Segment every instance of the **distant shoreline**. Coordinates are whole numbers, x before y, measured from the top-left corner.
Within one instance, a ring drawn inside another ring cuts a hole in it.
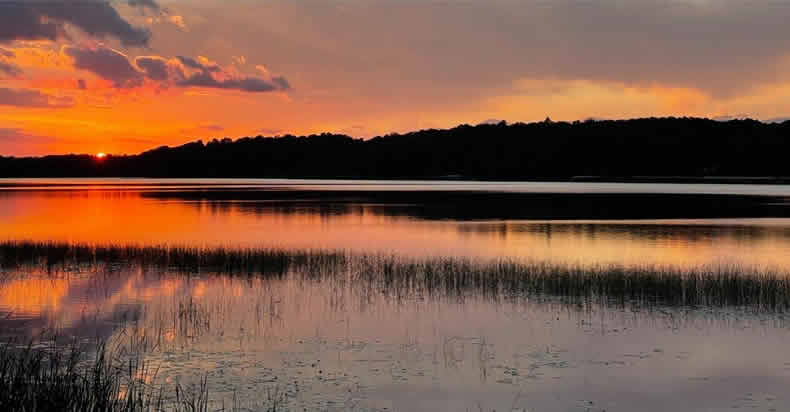
[[[222,176],[218,177],[192,176],[164,177],[139,175],[139,176],[20,176],[0,177],[0,188],[7,187],[28,186],[21,183],[3,183],[3,180],[28,179],[44,180],[49,179],[67,180],[72,179],[116,179],[124,181],[137,179],[152,180],[281,180],[293,181],[306,180],[327,181],[376,182],[391,182],[395,181],[412,182],[433,182],[530,183],[628,183],[651,184],[733,184],[766,185],[790,185],[790,177],[738,177],[716,176],[632,176],[611,177],[607,176],[576,176],[569,178],[496,178],[480,178],[463,176],[387,177],[324,176],[264,177]],[[67,182],[61,183],[37,183],[36,186],[52,186],[73,185]],[[95,182],[86,184],[90,186],[115,185],[111,182],[105,183]],[[211,183],[200,183],[201,186],[211,186]],[[224,185],[224,182],[217,182],[216,185]]]
[[[605,121],[559,122],[546,121],[534,123],[463,125],[450,129],[434,129],[382,136],[366,140],[330,133],[306,136],[246,137],[234,140],[228,138],[196,141],[175,147],[164,146],[135,155],[65,155],[17,158],[0,156],[0,177],[130,177],[173,178],[277,178],[328,179],[522,181],[666,183],[790,184],[790,123],[765,123],[748,119],[723,122],[708,119],[671,117]]]
[[[658,176],[611,177],[597,176],[578,176],[570,179],[569,182],[585,182],[616,183],[667,183],[690,184],[783,184],[790,184],[790,177],[739,177],[717,176],[704,176],[700,177],[694,176],[670,176],[666,177]]]

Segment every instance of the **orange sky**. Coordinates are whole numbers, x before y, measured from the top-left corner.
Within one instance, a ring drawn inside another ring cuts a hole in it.
[[[128,153],[200,139],[330,131],[365,137],[392,132],[503,119],[513,122],[539,120],[549,116],[556,120],[676,115],[716,117],[748,116],[768,120],[790,114],[790,71],[788,66],[790,2],[767,2],[745,5],[734,0],[620,1],[578,2],[572,0],[412,1],[377,0],[319,1],[166,0],[154,7],[134,7],[120,0],[109,3],[120,18],[98,22],[103,31],[85,32],[90,15],[41,15],[41,21],[57,25],[60,31],[49,38],[35,37],[0,17],[0,26],[12,27],[0,35],[0,155],[20,155],[75,152]],[[26,8],[37,1],[0,2],[3,7]],[[9,20],[15,12],[10,8],[3,12]]]

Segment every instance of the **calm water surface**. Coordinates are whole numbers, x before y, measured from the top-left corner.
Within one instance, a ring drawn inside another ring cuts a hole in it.
[[[69,242],[246,247],[321,248],[431,256],[454,255],[488,258],[514,258],[587,263],[696,265],[721,262],[790,268],[790,208],[780,203],[790,196],[790,186],[714,185],[543,183],[388,182],[343,182],[227,180],[25,180],[0,180],[0,232],[5,239]],[[732,207],[729,215],[706,218],[728,208],[735,198],[749,198],[748,210]],[[691,193],[714,195],[714,201],[681,198],[665,200],[670,194],[686,196]],[[525,197],[545,193],[562,198]],[[628,219],[619,218],[617,211],[629,215]],[[445,201],[449,193],[463,193]],[[764,211],[751,204],[768,205]]]
[[[524,410],[537,411],[732,410],[790,410],[790,330],[783,314],[759,314],[736,308],[638,308],[567,304],[528,297],[500,300],[485,296],[393,296],[387,291],[366,289],[338,278],[324,279],[297,272],[278,279],[236,278],[208,273],[183,274],[160,270],[95,266],[58,269],[32,267],[7,273],[0,283],[0,327],[3,335],[29,338],[54,329],[71,336],[120,340],[138,336],[152,346],[147,358],[160,369],[157,379],[167,382],[194,382],[206,375],[213,397],[253,402],[274,393],[295,410]],[[744,265],[790,271],[789,187],[761,185],[670,185],[555,183],[381,182],[254,180],[52,180],[0,180],[0,232],[5,240],[59,241],[98,244],[168,245],[324,249],[414,257],[455,256],[480,260],[507,259],[583,265],[659,266]],[[196,316],[185,321],[177,315],[186,308]]]

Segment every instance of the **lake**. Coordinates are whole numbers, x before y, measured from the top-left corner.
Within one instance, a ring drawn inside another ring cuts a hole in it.
[[[286,410],[511,411],[550,411],[779,410],[790,410],[790,334],[786,311],[735,300],[688,304],[610,289],[571,299],[558,287],[545,294],[477,283],[438,288],[414,276],[408,283],[386,278],[411,262],[434,262],[414,269],[458,267],[468,271],[479,265],[513,264],[528,267],[568,267],[583,273],[616,269],[623,272],[667,271],[678,276],[700,270],[785,277],[790,271],[790,186],[758,185],[420,181],[328,181],[229,179],[0,179],[0,241],[95,246],[123,246],[161,250],[187,247],[207,254],[212,250],[272,250],[306,254],[327,263],[288,266],[272,276],[239,275],[205,265],[189,270],[162,264],[89,260],[55,265],[34,259],[0,271],[0,335],[29,341],[52,333],[83,340],[100,339],[143,347],[146,361],[157,370],[155,382],[194,384],[205,378],[213,402],[233,401],[252,410],[274,399]]]

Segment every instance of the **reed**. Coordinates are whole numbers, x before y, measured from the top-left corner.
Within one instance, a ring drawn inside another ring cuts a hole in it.
[[[138,378],[144,371],[144,366],[135,359],[130,359],[126,365],[112,362],[104,345],[99,345],[90,360],[86,359],[86,353],[76,345],[66,348],[58,348],[54,345],[50,348],[28,346],[22,347],[10,343],[0,347],[0,410],[17,411],[130,411],[159,410],[163,407],[161,395]]]
[[[58,346],[54,341],[48,346],[20,346],[10,342],[0,345],[0,410],[29,412],[48,411],[71,412],[182,412],[237,411],[253,409],[268,412],[273,412],[281,409],[282,398],[269,396],[264,403],[242,406],[235,400],[229,405],[212,401],[209,397],[207,377],[203,377],[197,385],[183,386],[179,383],[169,386],[153,383],[156,379],[156,372],[148,369],[139,351],[129,355],[118,348],[108,349],[105,343],[99,342],[92,351],[75,344],[68,347]]]
[[[144,267],[164,276],[262,276],[265,284],[280,282],[281,278],[292,277],[304,282],[326,282],[327,287],[348,288],[364,299],[394,299],[406,305],[414,298],[440,299],[548,300],[571,304],[590,304],[614,306],[737,307],[773,313],[790,311],[790,274],[776,270],[731,266],[702,266],[691,268],[652,266],[581,265],[505,260],[484,261],[458,257],[418,258],[379,254],[358,254],[341,251],[172,247],[168,246],[92,245],[62,243],[0,242],[0,290],[5,276],[25,276],[31,268],[47,268],[40,275],[67,273],[76,269],[90,268],[98,273],[119,274],[132,267]],[[0,411],[92,411],[101,412],[238,410],[239,405],[217,405],[210,400],[206,379],[191,387],[156,385],[156,371],[149,370],[141,355],[159,344],[163,330],[161,326],[155,336],[129,332],[129,347],[119,351],[120,345],[111,350],[103,343],[89,351],[81,347],[0,345]],[[212,313],[218,310],[187,298],[174,307],[168,324],[178,335],[197,336],[212,328]],[[257,410],[279,410],[283,400],[277,396],[255,406]],[[261,307],[266,302],[256,302],[255,316],[276,311]]]
[[[420,261],[402,261],[398,258],[361,258],[353,262],[362,266],[354,272],[356,277],[382,290],[397,291],[392,294],[397,297],[415,295],[464,297],[472,295],[483,296],[493,299],[545,298],[558,299],[568,303],[594,303],[607,306],[656,305],[698,307],[746,307],[762,311],[783,312],[790,309],[790,275],[776,270],[727,266],[704,266],[688,269],[674,267],[648,266],[629,267],[612,265],[565,265],[536,262],[528,263],[510,261],[478,262],[456,258],[429,259]]]
[[[176,271],[189,272],[207,271],[211,272],[283,275],[296,266],[303,267],[307,266],[318,267],[341,264],[345,261],[346,255],[340,252],[323,252],[280,250],[276,249],[229,249],[221,247],[207,248],[171,246],[105,245],[95,245],[47,242],[26,242],[8,241],[0,243],[0,269],[10,269],[32,264],[50,267],[60,265],[80,265],[100,263],[139,265],[149,267],[154,266]]]
[[[259,249],[197,248],[162,246],[108,245],[87,245],[60,243],[4,242],[0,244],[0,269],[18,271],[30,264],[49,268],[88,265],[106,265],[116,269],[125,265],[137,265],[187,275],[206,273],[240,276],[299,276],[307,281],[329,278],[350,283],[352,287],[364,293],[381,293],[396,299],[407,299],[414,296],[445,297],[461,299],[473,296],[495,299],[559,299],[570,303],[591,302],[606,305],[658,305],[681,306],[741,306],[763,311],[782,312],[790,310],[790,274],[777,270],[732,266],[703,266],[692,268],[653,266],[581,265],[507,260],[479,261],[458,257],[436,258],[414,258],[380,254],[357,254],[339,251]]]

